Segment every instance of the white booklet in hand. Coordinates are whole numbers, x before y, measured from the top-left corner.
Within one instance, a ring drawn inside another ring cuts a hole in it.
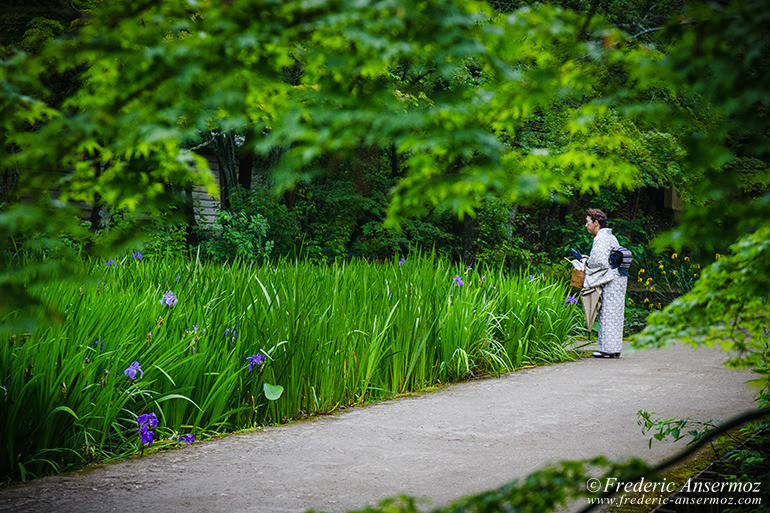
[[[572,259],[574,260],[569,260],[569,259],[565,257],[565,260],[569,261],[573,266],[576,269],[580,271],[585,271],[585,268],[584,263],[582,260]]]

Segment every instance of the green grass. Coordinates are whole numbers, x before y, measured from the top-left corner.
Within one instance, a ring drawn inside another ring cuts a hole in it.
[[[183,261],[126,259],[109,268],[102,262],[84,264],[83,283],[53,279],[44,290],[50,307],[61,314],[60,322],[39,323],[33,333],[18,332],[0,346],[0,475],[7,481],[54,472],[98,458],[122,457],[143,449],[136,431],[136,416],[153,411],[159,417],[155,446],[172,443],[179,434],[194,433],[197,438],[334,410],[341,405],[357,404],[484,374],[504,373],[524,364],[569,360],[571,337],[579,325],[579,309],[563,304],[568,292],[566,285],[518,275],[506,278],[499,272],[466,271],[434,257],[408,258],[403,266],[359,261],[321,266],[301,262],[222,266]],[[145,374],[131,382],[123,371],[136,360]],[[265,354],[265,364],[249,372],[246,356]],[[284,387],[278,400],[267,400],[265,384]],[[160,305],[165,291],[173,291],[179,302],[171,308]],[[452,279],[459,273],[465,285],[457,286]],[[5,326],[13,322],[13,316],[0,320]]]

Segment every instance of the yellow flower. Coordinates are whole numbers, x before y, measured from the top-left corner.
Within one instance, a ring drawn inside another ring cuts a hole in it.
[[[674,275],[678,274],[677,273],[677,270],[673,270],[672,273]]]
[[[665,267],[662,265],[663,264],[659,265],[659,269],[661,269],[661,270]]]
[[[718,253],[716,253],[715,256],[716,259],[719,259],[722,255]]]
[[[663,269],[662,274],[664,274],[665,276],[666,273],[665,269],[664,271]]]
[[[671,257],[672,259],[676,259],[678,255],[677,253],[673,253]]]
[[[690,260],[689,257],[685,256],[684,259],[684,261],[688,261]]]
[[[700,265],[699,264],[695,264],[695,266],[698,270],[700,267]]]
[[[649,285],[651,281],[651,278],[649,278],[645,281],[645,285]]]
[[[644,298],[644,301],[642,302],[646,303],[649,302],[649,298]]]
[[[655,291],[655,287],[653,285],[651,288],[650,286],[650,291]]]
[[[642,282],[643,280],[640,276],[638,279],[638,282]]]
[[[661,309],[661,303],[658,303],[657,306],[658,309]]]
[[[645,272],[645,271],[643,268],[639,270],[639,272],[640,274]]]

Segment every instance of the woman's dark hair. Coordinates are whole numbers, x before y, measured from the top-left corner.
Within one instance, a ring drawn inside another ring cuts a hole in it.
[[[599,223],[600,228],[607,228],[607,218],[606,214],[602,211],[598,209],[591,208],[586,211],[586,215],[594,221]]]

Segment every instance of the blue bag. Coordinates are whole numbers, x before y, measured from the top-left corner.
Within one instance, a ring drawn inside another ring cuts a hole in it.
[[[629,276],[629,270],[633,256],[632,252],[623,246],[619,246],[619,247],[612,249],[609,256],[609,263],[611,268],[613,269],[617,268],[620,276]]]

